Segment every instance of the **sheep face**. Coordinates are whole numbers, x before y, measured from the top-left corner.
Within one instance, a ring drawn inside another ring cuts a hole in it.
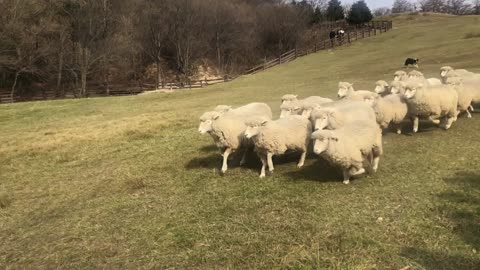
[[[395,81],[391,83],[391,88],[390,90],[392,94],[399,94],[403,93],[404,87],[404,85],[400,82]]]
[[[418,71],[414,70],[415,71],[411,71],[408,75],[409,78],[420,79],[424,78],[424,77],[423,73],[422,73]]]
[[[310,118],[311,114],[313,110],[313,108],[307,108],[309,109],[305,109],[303,110],[301,115],[303,116],[301,117],[308,118],[306,119]]]
[[[198,130],[202,135],[212,131],[212,126],[213,120],[209,119],[208,120],[202,121],[200,123]]]
[[[327,150],[329,145],[329,140],[333,139],[333,138],[330,131],[323,130],[319,130],[312,133],[311,137],[314,141],[313,150],[315,154],[319,155]]]
[[[375,93],[380,94],[386,93],[388,91],[388,87],[389,87],[388,83],[384,81],[378,81],[376,84],[375,91],[374,89]]]
[[[337,94],[339,98],[343,98],[347,96],[349,91],[352,91],[353,89],[353,85],[349,83],[341,82],[340,81],[339,86],[338,84],[339,89]]]
[[[258,135],[260,131],[260,126],[247,126],[246,131],[245,129],[244,136],[248,139],[250,139]],[[262,125],[266,124],[266,122],[265,121]]]
[[[287,94],[282,97],[282,103],[280,104],[287,104],[293,101],[296,101],[298,96],[297,95]]]
[[[328,113],[325,113],[323,114],[315,120],[315,126],[314,124],[315,130],[322,130],[326,128],[328,126],[329,122]]]
[[[406,72],[402,71],[398,71],[394,73],[394,81],[400,81],[404,78],[408,76],[407,75]]]
[[[446,77],[449,72],[453,70],[453,68],[449,66],[445,66],[441,68],[440,71],[440,76],[442,77]]]
[[[406,86],[405,90],[405,94],[404,94],[406,98],[410,99],[414,97],[418,89],[422,88],[424,86],[421,84],[417,84],[419,85],[412,85]]]
[[[281,109],[281,111],[280,118],[284,118],[293,115],[301,115],[302,112],[300,107],[290,104],[288,104],[292,106],[283,106]]]

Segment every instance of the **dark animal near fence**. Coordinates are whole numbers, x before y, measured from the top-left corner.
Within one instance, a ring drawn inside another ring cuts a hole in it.
[[[413,66],[418,67],[418,65],[419,59],[417,58],[407,58],[404,65],[407,67],[407,66],[411,65]]]

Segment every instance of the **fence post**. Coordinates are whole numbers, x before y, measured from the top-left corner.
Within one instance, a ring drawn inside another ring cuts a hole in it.
[[[295,46],[295,59],[298,57],[297,52],[297,46]]]
[[[265,55],[264,61],[263,70],[266,70],[266,65],[267,59],[266,61],[266,57]]]
[[[351,43],[350,36],[350,32],[347,32],[347,37],[348,43]]]
[[[280,50],[278,61],[278,64],[281,64],[282,54]]]

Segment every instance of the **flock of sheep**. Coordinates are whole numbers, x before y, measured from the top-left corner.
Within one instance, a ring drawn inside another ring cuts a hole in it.
[[[391,125],[396,128],[397,134],[401,133],[402,125],[407,118],[412,120],[414,133],[418,131],[419,118],[428,120],[448,130],[462,111],[470,118],[473,110],[472,104],[480,103],[480,74],[476,74],[463,69],[454,69],[447,66],[440,69],[441,79],[425,78],[421,72],[412,69],[408,74],[404,71],[397,71],[394,75],[394,79],[390,84],[383,80],[377,81],[375,91],[355,90],[351,83],[339,82],[338,101],[313,95],[302,100],[291,94],[282,96],[280,119],[272,120],[272,111],[266,103],[251,103],[234,109],[225,105],[219,105],[212,111],[204,113],[200,118],[199,132],[203,134],[208,133],[223,153],[222,173],[227,172],[229,155],[238,150],[244,150],[241,166],[249,149],[254,149],[262,163],[260,177],[265,177],[267,168],[272,173],[274,169],[272,156],[284,154],[288,150],[299,151],[301,155],[297,168],[303,167],[310,142],[313,142],[313,151],[332,165],[341,169],[343,176],[343,183],[348,184],[352,176],[374,172],[378,169],[379,161],[382,154],[382,130]]]

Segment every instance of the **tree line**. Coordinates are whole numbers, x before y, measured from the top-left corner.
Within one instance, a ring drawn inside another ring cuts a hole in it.
[[[92,87],[107,92],[112,84],[129,86],[142,85],[145,81],[159,85],[168,80],[187,80],[199,72],[199,66],[213,67],[221,74],[237,74],[269,57],[275,57],[288,50],[293,49],[304,36],[321,27],[323,22],[348,19],[350,23],[362,23],[371,20],[371,13],[363,0],[348,9],[337,0],[304,0],[300,1],[270,0],[1,0],[0,6],[0,89],[7,90],[13,95],[27,96],[44,89],[54,90],[55,96],[62,97],[68,91],[79,97],[86,97]]]
[[[406,0],[395,0],[391,8],[385,7],[376,9],[374,12],[374,16],[381,16],[386,15],[390,13],[397,13],[414,12],[418,11],[423,12],[427,12],[444,13],[458,15],[468,15],[473,14],[480,15],[480,0],[470,0],[472,1],[464,0],[419,0],[414,2]]]

